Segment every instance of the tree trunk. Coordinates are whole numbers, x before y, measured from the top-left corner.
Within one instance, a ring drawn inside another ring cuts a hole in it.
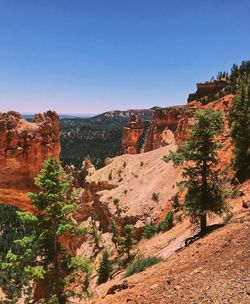
[[[54,277],[55,291],[57,299],[59,304],[65,304],[66,302],[63,293],[64,292],[62,288],[60,274],[61,276],[59,263],[58,259],[60,258],[59,255],[57,243],[58,242],[58,238],[56,234],[56,220],[54,220],[53,225],[53,234],[54,252],[53,262],[54,264]]]
[[[200,232],[201,234],[205,232],[207,226],[206,219],[206,214],[202,214],[200,220]]]

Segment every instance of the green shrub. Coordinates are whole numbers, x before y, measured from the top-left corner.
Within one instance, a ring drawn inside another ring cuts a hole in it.
[[[180,206],[179,200],[179,196],[177,192],[174,196],[173,195],[171,199],[172,203],[172,206],[176,211],[179,210]]]
[[[159,200],[159,194],[154,192],[152,195],[151,199],[154,201],[158,202]]]
[[[152,266],[162,261],[162,258],[153,256],[147,257],[146,258],[142,256],[130,263],[128,265],[126,268],[125,278],[132,275],[143,271],[147,268]]]
[[[113,200],[113,202],[116,206],[117,205],[119,204],[120,200],[116,198]]]
[[[150,224],[148,226],[147,224],[144,228],[143,236],[148,239],[149,239],[158,231],[158,227],[154,225]]]
[[[173,226],[174,215],[173,211],[169,211],[165,218],[161,223],[160,221],[159,227],[159,231],[165,231],[170,230]]]

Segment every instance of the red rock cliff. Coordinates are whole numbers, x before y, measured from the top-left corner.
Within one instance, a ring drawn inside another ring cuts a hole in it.
[[[33,188],[34,182],[34,178],[40,171],[43,163],[51,154],[59,157],[60,153],[59,124],[59,117],[55,112],[49,111],[43,114],[35,114],[33,122],[29,122],[22,118],[20,114],[13,111],[6,113],[0,113],[0,203],[14,205],[23,209],[28,209],[28,202],[25,193]]]
[[[140,152],[139,142],[144,132],[143,126],[144,122],[143,121],[138,115],[132,114],[128,123],[128,127],[123,128],[122,142],[123,152],[125,154],[135,154]]]
[[[170,144],[176,141],[178,143],[185,141],[187,139],[188,131],[192,124],[192,120],[193,114],[195,109],[191,107],[187,106],[175,106],[177,107],[172,107],[160,109],[155,110],[154,115],[147,133],[144,144],[144,152],[150,151]]]

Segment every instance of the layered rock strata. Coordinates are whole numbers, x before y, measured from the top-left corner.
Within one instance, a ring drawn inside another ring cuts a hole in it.
[[[48,159],[51,154],[59,158],[60,152],[59,123],[59,117],[55,112],[49,111],[43,114],[36,114],[32,122],[27,121],[17,112],[11,111],[6,113],[0,113],[0,204],[11,204],[24,209],[28,201],[25,197],[24,193],[31,190],[34,186],[34,178],[41,170],[43,162]]]

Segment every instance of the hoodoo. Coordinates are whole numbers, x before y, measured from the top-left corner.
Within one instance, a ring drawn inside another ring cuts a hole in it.
[[[55,112],[49,111],[43,114],[36,114],[32,122],[27,121],[17,112],[11,111],[6,113],[0,113],[0,204],[10,204],[25,210],[29,208],[29,203],[25,193],[31,190],[34,186],[34,179],[40,171],[43,163],[51,154],[59,158],[60,152],[59,125],[59,117]]]

